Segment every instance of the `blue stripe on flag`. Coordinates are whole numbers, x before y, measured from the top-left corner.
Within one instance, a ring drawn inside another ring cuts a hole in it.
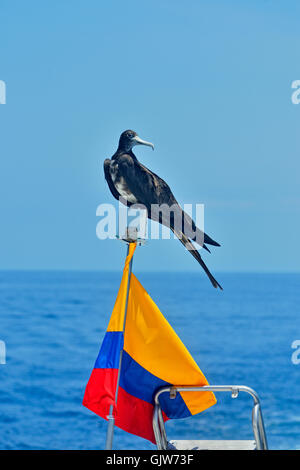
[[[119,365],[120,351],[123,347],[123,333],[121,332],[110,331],[106,333],[104,339],[102,343],[101,348],[95,363],[94,368],[106,369],[107,368],[118,369]]]
[[[164,381],[152,374],[141,366],[125,351],[123,351],[122,364],[120,380],[120,385],[126,392],[135,397],[143,400],[154,405],[154,396],[157,390],[162,387],[172,385],[165,381]],[[175,399],[170,399],[168,394],[166,393],[160,396],[160,400],[161,408],[169,418],[182,418],[192,416],[184,401],[178,392]]]

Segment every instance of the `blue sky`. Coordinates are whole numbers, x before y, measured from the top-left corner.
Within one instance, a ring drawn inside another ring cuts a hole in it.
[[[120,132],[131,127],[143,138],[155,143],[155,153],[147,148],[138,148],[136,154],[143,163],[166,180],[181,203],[205,203],[205,230],[223,245],[204,257],[212,271],[299,271],[300,200],[299,183],[300,168],[299,147],[300,106],[291,103],[291,82],[300,78],[299,25],[299,2],[247,1],[139,1],[55,0],[50,2],[1,0],[0,77],[7,85],[7,104],[0,106],[0,200],[1,224],[0,269],[119,269],[126,248],[117,241],[101,241],[96,238],[96,208],[101,203],[114,202],[103,178],[102,162],[115,151]],[[199,266],[178,241],[148,241],[146,247],[140,248],[135,260],[136,270],[199,270]]]

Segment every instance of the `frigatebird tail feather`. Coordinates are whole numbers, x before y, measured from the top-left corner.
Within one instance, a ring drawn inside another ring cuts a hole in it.
[[[192,219],[186,212],[182,211],[182,214],[184,226],[184,234],[191,240],[195,241],[208,251],[210,252],[206,246],[204,245],[205,243],[211,245],[216,246],[220,246],[220,244],[212,239],[212,238],[198,228]],[[179,205],[180,211],[181,209]]]
[[[207,275],[211,282],[214,287],[217,288],[219,287],[222,291],[223,289],[222,287],[210,272],[200,255],[196,248],[194,246],[192,242],[182,233],[179,234],[174,231],[175,235],[177,236],[180,241],[198,262],[201,266]]]
[[[204,244],[203,243],[203,248],[210,253],[211,253],[211,252],[208,247]]]
[[[204,234],[204,243],[205,243],[215,246],[222,246],[217,242],[215,241],[210,237],[206,234]]]

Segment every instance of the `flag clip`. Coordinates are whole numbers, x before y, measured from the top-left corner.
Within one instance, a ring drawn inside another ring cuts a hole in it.
[[[176,397],[177,392],[176,388],[172,387],[170,390],[170,399],[175,399]]]

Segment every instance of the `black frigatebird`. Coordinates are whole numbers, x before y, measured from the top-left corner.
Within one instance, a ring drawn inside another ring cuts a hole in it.
[[[143,140],[133,130],[126,130],[121,134],[117,151],[111,158],[104,161],[104,169],[105,177],[111,192],[115,198],[128,206],[137,205],[139,204],[147,208],[148,218],[159,222],[169,227],[198,262],[202,267],[215,288],[223,289],[210,272],[192,241],[195,241],[208,251],[206,244],[220,246],[217,242],[198,229],[191,218],[179,205],[166,182],[139,162],[131,149],[137,145],[145,145],[154,148],[153,144]],[[183,223],[178,224],[178,220]],[[171,213],[169,208],[172,208]]]

